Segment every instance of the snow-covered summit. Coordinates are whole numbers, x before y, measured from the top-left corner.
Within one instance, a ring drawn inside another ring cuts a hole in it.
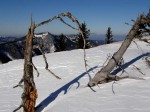
[[[53,35],[48,32],[43,32],[41,33],[34,34],[35,37],[39,37],[44,38],[48,35]]]
[[[33,36],[38,37],[34,39],[34,42],[39,44],[39,45],[43,46],[43,51],[47,53],[54,52],[56,51],[56,48],[54,44],[54,36],[48,32],[44,32],[42,33],[36,34]]]

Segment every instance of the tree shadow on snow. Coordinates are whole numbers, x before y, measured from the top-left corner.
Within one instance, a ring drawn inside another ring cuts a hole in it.
[[[145,53],[141,55],[140,55],[128,62],[120,66],[122,68],[118,68],[114,70],[114,71],[110,74],[115,75],[121,71],[123,70],[121,69],[126,69],[127,67],[135,62],[141,58],[145,56],[150,56],[150,53],[148,52],[146,53]]]
[[[38,104],[36,108],[36,112],[40,112],[47,106],[57,98],[60,93],[64,91],[64,95],[65,94],[67,93],[70,86],[76,83],[78,84],[77,89],[80,85],[79,80],[84,76],[88,74],[89,72],[94,70],[95,69],[99,67],[97,66],[93,66],[95,67],[90,68],[88,71],[83,73],[68,83],[60,88],[54,92],[52,93],[39,104]],[[90,89],[94,92],[95,92],[92,88]]]
[[[90,68],[88,71],[83,73],[68,83],[60,88],[54,92],[52,93],[39,104],[38,104],[36,108],[36,112],[40,112],[52,102],[57,98],[60,93],[64,91],[64,95],[65,94],[67,93],[70,86],[76,83],[78,84],[77,89],[80,85],[79,80],[84,76],[88,74],[89,72],[94,70],[95,69],[99,67],[97,66],[93,66],[95,67]],[[121,71],[126,68],[130,65],[132,64],[141,58],[145,56],[150,56],[150,53],[145,53],[141,55],[122,65],[121,66],[122,69],[119,68],[114,70],[111,74],[115,75]],[[94,92],[95,92],[92,88],[90,89]]]

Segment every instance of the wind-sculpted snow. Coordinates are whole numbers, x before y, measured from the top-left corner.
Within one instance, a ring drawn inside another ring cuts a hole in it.
[[[144,59],[145,53],[149,52],[150,46],[143,42],[136,40],[136,43],[140,46],[140,50],[133,42],[123,57],[126,65],[126,62],[129,66],[125,67],[125,72],[121,75],[129,75],[133,77],[137,77],[144,78],[144,80],[126,79],[120,81],[103,84],[92,88],[88,88],[87,85],[89,80],[89,76],[85,72],[83,57],[83,50],[76,50],[61,52],[46,54],[48,61],[50,69],[60,77],[63,79],[61,81],[55,78],[45,70],[45,64],[43,60],[42,56],[37,56],[33,58],[33,62],[36,66],[40,73],[40,75],[37,79],[36,72],[34,72],[35,80],[38,92],[38,97],[36,105],[41,105],[41,109],[37,112],[43,111],[41,112],[150,112],[150,76],[150,68],[146,64]],[[23,63],[25,62],[22,59],[18,60],[12,61],[6,64],[0,65],[0,112],[11,112],[18,107],[21,102],[21,97],[22,89],[20,88],[13,89],[12,87],[17,84],[20,80],[23,74]],[[117,51],[121,44],[121,42],[117,42],[109,45],[104,45],[86,50],[89,68],[89,72],[92,78],[98,70],[101,69],[108,55],[110,55]],[[135,66],[139,68],[145,75],[141,74],[140,72],[135,69]],[[117,75],[122,74],[118,70]],[[133,63],[133,59],[136,59]],[[18,111],[21,112],[22,110]]]

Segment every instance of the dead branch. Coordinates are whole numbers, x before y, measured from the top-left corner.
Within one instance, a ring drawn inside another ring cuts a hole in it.
[[[22,108],[23,106],[24,105],[20,105],[19,107],[12,111],[15,112]]]
[[[21,80],[17,86],[14,87],[16,87],[20,86],[21,83],[24,82],[24,90],[22,94],[22,102],[20,106],[16,109],[13,111],[16,111],[20,109],[22,107],[23,107],[23,111],[26,112],[34,112],[35,110],[35,104],[37,97],[37,92],[36,87],[34,81],[33,70],[33,66],[31,65],[32,61],[32,41],[34,34],[35,26],[36,25],[32,23],[32,17],[31,19],[31,25],[28,31],[28,33],[26,37],[26,43],[24,63],[24,72],[23,79],[21,79]]]
[[[146,63],[148,66],[149,68],[150,66],[150,60],[147,58],[149,58],[148,55],[145,59]]]
[[[132,28],[128,34],[126,38],[123,42],[121,46],[117,52],[116,51],[112,57],[114,57],[110,59],[106,66],[101,69],[101,70],[97,72],[93,79],[88,83],[88,87],[89,86],[91,87],[96,85],[100,83],[107,82],[108,79],[110,79],[109,75],[111,75],[110,73],[112,70],[117,64],[122,57],[123,55],[126,51],[129,46],[134,38],[138,36],[138,32],[140,28],[140,25],[143,21],[144,20],[145,20],[145,18],[143,14],[141,14],[137,19]],[[146,21],[144,21],[144,22],[148,22]]]
[[[150,42],[146,39],[141,39],[141,41],[148,43],[150,46]]]
[[[108,53],[107,58],[103,64],[102,66],[104,66],[108,60],[112,57],[110,53],[109,55]]]
[[[69,12],[66,13],[61,13],[56,16],[53,17],[47,20],[35,25],[35,29],[36,28],[45,24],[47,24],[55,19],[58,19],[65,24],[70,27],[74,29],[79,30],[83,39],[84,44],[83,48],[84,52],[84,63],[86,71],[87,73],[87,67],[86,52],[85,50],[86,44],[85,38],[83,34],[85,32],[83,32],[80,24],[76,18]],[[72,20],[72,22],[76,23],[77,28],[75,28],[65,22],[61,17],[67,17]]]
[[[23,78],[22,78],[17,85],[12,88],[21,87],[24,85],[20,85],[23,83]]]
[[[36,72],[37,72],[37,76],[38,78],[40,74],[38,70],[34,64],[32,62],[31,64]]]
[[[78,29],[65,22],[60,16],[59,19],[60,21],[73,29],[78,30]]]
[[[143,54],[144,52],[140,46],[133,40],[133,41],[137,47],[138,49],[142,51]]]
[[[133,66],[137,71],[143,75],[145,75],[141,70],[141,69],[134,65]]]
[[[55,19],[58,19],[65,24],[70,27],[76,30],[79,30],[81,34],[84,41],[84,47],[83,45],[84,53],[84,62],[86,70],[87,72],[86,56],[85,47],[86,43],[81,26],[77,19],[69,12],[65,13],[62,13],[38,24],[34,24],[32,21],[32,16],[31,19],[31,25],[28,31],[28,33],[26,37],[26,43],[24,64],[24,72],[23,79],[18,83],[19,84],[13,87],[17,87],[20,86],[22,82],[24,82],[24,86],[23,84],[24,90],[22,94],[22,104],[16,109],[13,111],[17,111],[22,107],[23,107],[23,111],[26,112],[34,112],[35,110],[35,105],[37,97],[38,96],[36,87],[34,82],[33,69],[34,67],[39,77],[39,73],[37,69],[32,62],[32,50],[33,48],[32,43],[34,36],[34,32],[37,27],[47,24]],[[44,59],[46,65],[45,69],[49,71],[52,75],[59,79],[61,78],[56,75],[48,68],[49,66],[47,62],[46,56],[45,55],[42,51],[40,47],[38,48],[40,49]],[[63,20],[62,17],[66,17],[72,20],[72,22],[76,23],[77,27],[78,28],[75,28],[70,25]]]
[[[42,55],[43,55],[44,61],[46,65],[45,69],[55,77],[58,79],[62,79],[60,77],[55,74],[48,68],[49,66],[47,60],[47,59],[44,52],[43,51],[40,47],[41,46],[38,46],[40,51],[41,51]]]
[[[113,79],[108,81],[114,81],[112,84],[112,91],[114,95],[115,93],[114,88],[114,84],[117,83],[115,82],[123,79],[130,79],[141,80],[145,80],[145,79],[138,77],[125,76],[121,77],[119,76],[115,76],[112,78]]]
[[[113,94],[115,94],[114,87],[115,82],[116,84],[115,80],[112,84],[112,90]]]

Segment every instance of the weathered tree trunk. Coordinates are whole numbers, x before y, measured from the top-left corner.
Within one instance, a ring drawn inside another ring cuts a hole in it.
[[[94,77],[88,84],[88,86],[92,87],[93,86],[97,85],[97,84],[106,82],[110,79],[113,78],[111,74],[110,73],[114,67],[118,64],[119,60],[120,60],[127,49],[131,43],[134,37],[136,37],[139,30],[141,21],[144,16],[142,15],[140,15],[135,22],[132,28],[128,34],[126,38],[117,52],[113,54],[112,58],[109,61],[106,66],[99,71],[98,71]]]
[[[34,81],[33,71],[32,60],[32,41],[34,34],[35,25],[33,24],[32,23],[29,29],[28,34],[26,38],[26,44],[25,55],[24,70],[24,74],[23,78],[24,84],[24,91],[22,95],[22,101],[23,111],[26,112],[34,112],[35,110],[35,105],[37,97],[37,92],[36,87]]]
[[[26,39],[26,45],[25,52],[24,57],[25,55],[24,69],[24,73],[23,77],[19,83],[17,84],[19,85],[14,86],[14,88],[19,86],[22,87],[22,85],[20,84],[25,83],[23,84],[24,90],[22,96],[22,102],[20,106],[13,111],[14,112],[18,111],[19,109],[23,107],[23,111],[26,112],[35,112],[35,105],[37,97],[37,90],[34,82],[33,69],[34,68],[37,72],[39,76],[39,71],[38,73],[37,69],[32,62],[32,43],[34,35],[34,30],[38,27],[47,24],[55,19],[58,19],[65,24],[70,27],[79,31],[80,31],[81,34],[83,38],[84,42],[84,61],[86,56],[85,53],[85,40],[81,26],[77,19],[69,12],[66,13],[62,13],[38,24],[33,24],[31,19],[31,25],[28,32]],[[73,21],[72,22],[76,23],[77,27],[78,28],[73,27],[69,24],[64,21],[62,17],[66,17]],[[52,75],[59,79],[61,78],[57,76],[48,68],[48,63],[47,63],[45,55],[43,53],[44,60],[46,64],[46,65],[45,69],[49,71]],[[85,64],[86,66],[86,62],[85,60]]]

